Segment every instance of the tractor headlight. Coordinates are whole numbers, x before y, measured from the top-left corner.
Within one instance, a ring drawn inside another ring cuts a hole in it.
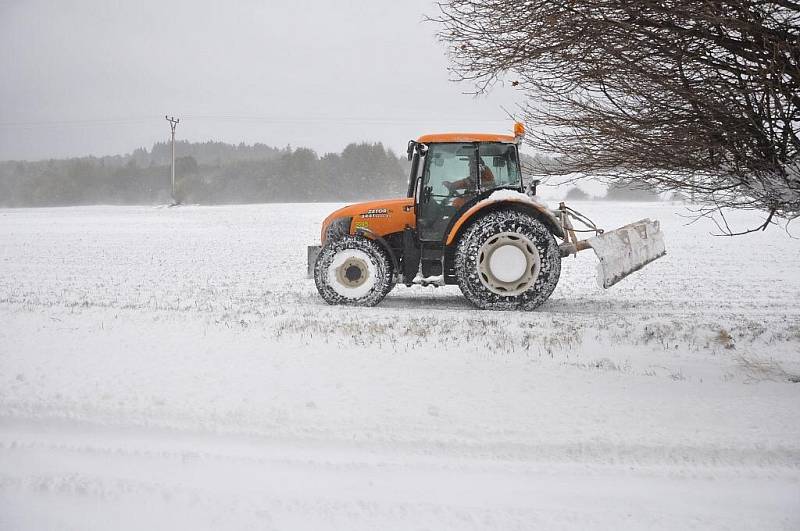
[[[322,242],[324,243],[329,240],[335,240],[349,234],[352,220],[352,217],[341,217],[333,220],[327,227],[323,229]]]

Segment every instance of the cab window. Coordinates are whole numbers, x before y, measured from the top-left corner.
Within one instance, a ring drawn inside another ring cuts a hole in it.
[[[481,143],[479,146],[479,155],[481,160],[481,164],[488,168],[494,177],[494,183],[490,187],[519,186],[521,177],[516,145],[505,143]]]
[[[432,196],[440,198],[449,196],[450,192],[444,183],[449,182],[456,182],[469,177],[471,161],[475,159],[475,146],[471,143],[445,143],[441,144],[432,144],[429,149],[425,168],[424,185],[428,187]]]

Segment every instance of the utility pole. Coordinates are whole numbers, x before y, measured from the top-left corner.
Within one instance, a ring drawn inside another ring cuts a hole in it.
[[[165,114],[165,119],[170,123],[171,133],[172,163],[171,161],[171,193],[173,204],[179,204],[176,198],[175,189],[175,131],[176,127],[180,120],[173,117],[167,116]]]

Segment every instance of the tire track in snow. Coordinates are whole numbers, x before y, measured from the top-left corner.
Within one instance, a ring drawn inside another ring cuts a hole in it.
[[[92,456],[123,456],[184,461],[197,458],[257,464],[273,461],[289,464],[313,463],[319,466],[337,467],[344,462],[348,467],[374,463],[376,455],[384,465],[416,463],[424,467],[457,468],[463,460],[472,460],[472,467],[521,466],[528,464],[569,464],[595,466],[671,467],[677,470],[712,469],[775,470],[800,475],[800,446],[767,446],[735,447],[676,445],[647,445],[595,440],[584,442],[541,444],[527,444],[523,442],[468,442],[456,440],[427,439],[407,440],[385,439],[358,440],[338,438],[336,433],[320,431],[304,436],[282,436],[232,431],[226,433],[132,425],[115,426],[60,418],[38,419],[0,416],[0,452],[50,451]],[[235,453],[223,451],[231,448],[239,451]]]
[[[110,519],[116,529],[163,528],[189,522],[194,529],[233,528],[287,529],[297,522],[316,529],[401,529],[426,524],[441,529],[529,529],[533,523],[553,528],[597,527],[638,528],[674,528],[689,519],[700,528],[789,528],[799,520],[797,510],[785,511],[800,491],[799,471],[778,466],[727,466],[725,460],[634,466],[629,463],[536,462],[506,459],[502,449],[481,457],[461,455],[457,448],[441,448],[436,453],[420,447],[370,448],[338,442],[266,442],[251,438],[158,432],[153,430],[40,426],[4,426],[0,448],[0,508],[13,523],[36,523],[48,529],[48,518],[58,516],[61,523],[81,522],[83,529],[102,528]],[[76,513],[85,506],[97,511],[92,520]],[[43,508],[41,519],[18,511]]]

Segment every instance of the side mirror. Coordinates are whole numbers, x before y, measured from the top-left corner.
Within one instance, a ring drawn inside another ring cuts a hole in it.
[[[408,143],[407,148],[407,157],[408,161],[412,161],[414,149],[417,143],[411,139]]]
[[[426,155],[428,149],[427,145],[411,140],[409,140],[407,148],[407,156],[409,161],[411,161],[413,157],[413,154],[415,150],[418,152],[421,157]]]

